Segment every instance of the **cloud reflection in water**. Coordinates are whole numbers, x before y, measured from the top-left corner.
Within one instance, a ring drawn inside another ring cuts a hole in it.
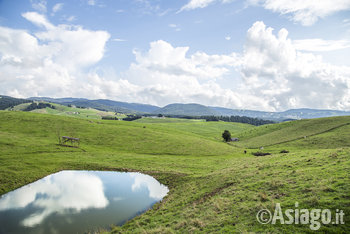
[[[5,195],[0,201],[0,211],[3,210],[23,208],[30,205],[41,209],[39,212],[32,214],[22,221],[22,225],[32,227],[39,224],[48,216],[53,213],[63,214],[69,210],[69,212],[78,212],[84,209],[93,208],[103,208],[108,205],[108,201],[104,194],[103,185],[102,181],[98,176],[90,174],[86,172],[72,171],[63,171],[58,173],[50,175],[27,186],[25,186]]]
[[[139,173],[95,171],[61,171],[13,191],[0,197],[0,233],[47,233],[54,229],[61,233],[83,233],[89,230],[95,230],[96,227],[107,227],[112,224],[120,225],[130,219],[150,208],[156,202],[160,201],[169,191],[167,187],[161,184],[151,176]]]

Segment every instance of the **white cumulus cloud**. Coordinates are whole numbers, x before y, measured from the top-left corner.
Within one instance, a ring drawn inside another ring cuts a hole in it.
[[[257,22],[248,30],[247,39],[244,52],[242,56],[241,73],[247,88],[250,93],[260,97],[268,102],[269,107],[276,110],[300,107],[327,108],[346,109],[350,109],[350,81],[348,78],[350,75],[350,67],[344,67],[336,66],[324,62],[321,56],[317,56],[311,53],[306,53],[298,51],[288,37],[288,30],[282,29],[274,36],[273,29],[265,26],[264,22]]]
[[[97,71],[96,66],[105,54],[105,46],[110,37],[107,31],[91,31],[75,25],[55,25],[48,21],[44,15],[28,11],[23,17],[39,27],[39,32],[33,33],[23,30],[0,27],[0,93],[17,97],[41,96],[64,97],[107,98],[116,100],[164,105],[176,102],[189,103],[193,102],[208,105],[245,109],[272,110],[280,110],[303,107],[342,109],[350,109],[350,67],[334,65],[324,62],[321,56],[310,52],[322,50],[332,44],[334,49],[348,45],[344,40],[332,41],[317,40],[313,47],[307,46],[308,40],[298,41],[290,40],[287,29],[281,29],[277,32],[260,21],[254,23],[247,33],[244,49],[242,53],[210,54],[200,51],[190,53],[189,46],[175,46],[163,40],[152,41],[147,51],[134,50],[135,60],[126,71],[118,75]],[[229,89],[222,84],[232,84]]]
[[[294,47],[298,50],[309,51],[321,52],[326,51],[331,51],[345,49],[350,47],[350,40],[325,40],[317,38],[318,39],[311,39],[297,40],[293,40]]]
[[[85,75],[82,74],[82,70],[86,67],[96,63],[103,57],[105,45],[110,36],[106,31],[90,31],[78,26],[62,25],[56,26],[50,23],[44,16],[34,12],[23,13],[23,17],[41,28],[39,32],[32,34],[24,30],[12,29],[0,26],[0,83],[2,93],[17,96],[48,95],[69,96],[82,86],[79,84]]]

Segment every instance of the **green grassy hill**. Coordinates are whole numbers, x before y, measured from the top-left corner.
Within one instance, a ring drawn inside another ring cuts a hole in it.
[[[36,109],[29,112],[47,114],[65,116],[67,116],[85,119],[100,119],[104,116],[111,116],[116,117],[120,119],[124,118],[127,116],[124,114],[118,113],[117,116],[115,112],[101,111],[96,109],[90,108],[83,108],[69,107],[64,105],[53,103],[48,103],[51,105],[55,107],[55,109],[50,108],[48,107],[41,109]],[[24,111],[31,103],[23,103],[7,109],[8,110],[19,111]]]
[[[313,140],[318,135],[334,131],[339,128],[343,128],[340,131],[345,134],[347,131],[345,130],[350,123],[350,116],[343,116],[341,117],[335,117],[315,119],[309,119],[279,123],[281,124],[264,125],[239,134],[240,142],[236,143],[237,146],[252,148],[266,147],[286,143],[293,141],[300,140],[299,142],[308,142],[311,136]],[[328,138],[329,142],[337,142],[343,136],[331,133]],[[321,143],[317,144],[314,144],[316,147],[328,148],[330,144],[325,147]],[[306,147],[309,143],[301,144]],[[341,144],[335,144],[340,146]],[[343,145],[347,146],[348,144]]]
[[[229,130],[233,137],[244,131],[255,128],[253,125],[239,123],[229,122],[206,122],[203,120],[180,119],[172,118],[144,118],[134,121],[136,122],[143,123],[147,126],[166,128],[170,128],[176,130],[190,133],[210,139],[218,141],[222,141],[222,134],[224,130]]]
[[[15,112],[2,112],[0,116],[1,128],[2,140],[9,143],[14,141],[18,136],[26,142],[35,139],[27,147],[55,145],[58,141],[58,135],[76,137],[81,139],[81,148],[91,151],[104,150],[127,153],[150,154],[189,155],[205,155],[230,154],[234,149],[228,145],[200,138],[168,128],[163,128],[148,126],[145,129],[143,124],[123,121],[100,121],[82,120],[51,115],[44,115],[35,113]],[[22,142],[17,143],[22,144]]]
[[[144,119],[132,122],[71,118],[64,116],[12,111],[0,111],[0,195],[55,172],[66,169],[87,170],[137,171],[150,174],[169,187],[170,191],[163,201],[141,215],[136,217],[120,227],[116,227],[106,230],[116,233],[162,233],[225,232],[229,233],[244,232],[292,233],[311,232],[309,225],[260,224],[256,219],[257,212],[262,209],[268,209],[272,211],[276,203],[280,203],[283,209],[293,209],[295,202],[299,202],[299,209],[329,209],[333,212],[341,208],[345,213],[345,225],[321,225],[319,231],[323,233],[347,233],[350,229],[350,179],[350,160],[349,135],[349,117],[343,117],[296,121],[259,127],[233,123],[171,120],[152,120]],[[57,145],[59,135],[64,135],[81,138],[80,148],[70,148]],[[216,137],[227,127],[242,140],[237,143],[225,143]],[[262,157],[251,156],[250,152],[257,149],[249,149],[247,154],[242,153],[248,147],[260,147],[263,144],[273,155]],[[279,149],[289,146],[292,150],[287,154],[279,153]]]
[[[31,102],[30,100],[15,98],[7,96],[1,95],[0,96],[0,110],[4,110],[8,108],[15,107],[13,106],[19,105],[23,103],[27,103]]]

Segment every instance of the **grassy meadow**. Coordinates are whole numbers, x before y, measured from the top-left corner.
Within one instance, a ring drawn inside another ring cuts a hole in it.
[[[280,203],[283,209],[293,209],[295,202],[299,202],[299,208],[310,209],[314,208],[335,210],[342,209],[345,214],[343,225],[321,225],[319,232],[345,233],[350,231],[350,117],[338,117],[296,121],[256,127],[240,123],[206,122],[196,120],[158,119],[145,118],[130,122],[123,121],[103,120],[92,118],[75,118],[59,115],[13,111],[0,111],[0,194],[3,194],[55,172],[66,169],[87,170],[138,171],[154,176],[171,190],[161,203],[156,204],[153,208],[129,221],[121,227],[112,226],[105,232],[122,233],[182,233],[205,232],[262,232],[285,233],[311,232],[309,225],[295,224],[288,225],[274,224],[260,224],[255,217],[260,209],[274,209],[276,203]],[[59,136],[77,137],[81,139],[80,148],[63,147],[58,145]],[[232,137],[240,137],[240,142],[223,143],[221,136],[224,129],[230,130]],[[258,151],[260,147],[264,147],[263,151],[272,153],[263,157],[255,157],[250,153]],[[279,153],[285,149],[290,153]]]
[[[125,118],[127,116],[124,114],[107,111],[101,111],[96,109],[90,108],[78,108],[73,106],[71,107],[55,103],[48,103],[55,107],[55,109],[50,108],[48,107],[41,109],[36,109],[29,112],[35,113],[48,114],[55,115],[72,117],[84,119],[100,119],[104,116],[109,116],[116,117],[119,119]],[[32,103],[24,103],[11,108],[7,108],[7,110],[20,111],[22,111]]]

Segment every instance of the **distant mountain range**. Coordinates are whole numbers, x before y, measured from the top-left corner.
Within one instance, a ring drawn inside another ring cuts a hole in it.
[[[304,108],[298,109],[293,109],[281,112],[271,112],[247,110],[233,109],[218,107],[211,107],[193,103],[191,104],[185,104],[179,103],[171,104],[161,107],[146,104],[122,102],[105,99],[92,100],[81,98],[61,98],[39,97],[33,97],[26,99],[18,99],[0,95],[0,107],[3,101],[6,105],[2,105],[4,107],[8,106],[12,99],[14,103],[28,102],[28,100],[49,102],[54,103],[58,103],[64,105],[71,105],[83,107],[88,107],[100,110],[111,111],[130,114],[156,114],[186,116],[209,116],[213,115],[218,116],[243,116],[278,121],[297,119],[306,119],[326,117],[350,115],[350,111],[327,110],[311,109]],[[0,109],[7,109],[5,108],[0,108]]]
[[[179,115],[200,116],[207,116],[216,115],[218,114],[215,110],[210,107],[198,104],[182,104],[176,103],[178,104],[170,104],[162,108],[156,110],[152,112],[156,114],[171,115]]]
[[[217,111],[219,115],[230,115],[228,116],[234,115],[251,117],[264,119],[281,121],[285,120],[298,119],[307,119],[327,117],[338,116],[343,116],[350,115],[350,111],[327,110],[313,109],[306,108],[292,109],[286,111],[280,112],[272,112],[256,111],[248,110],[230,109],[218,107],[211,107]]]
[[[32,97],[28,100],[43,101],[57,103],[64,105],[71,105],[83,107],[88,107],[100,110],[111,111],[123,113],[134,113],[138,114],[145,113],[150,113],[161,108],[156,106],[151,105],[134,103],[121,102],[104,99],[92,100],[80,98],[59,98],[39,97]]]
[[[220,107],[215,107],[205,106],[197,104],[170,104],[153,112],[158,113],[171,115],[191,115],[198,116],[202,115],[231,116],[246,116],[248,117],[264,119],[276,121],[292,120],[297,119],[308,119],[325,117],[350,115],[350,111],[327,110],[309,109],[305,108],[297,109],[293,109],[281,112],[272,112],[258,111],[248,110],[232,109]]]

